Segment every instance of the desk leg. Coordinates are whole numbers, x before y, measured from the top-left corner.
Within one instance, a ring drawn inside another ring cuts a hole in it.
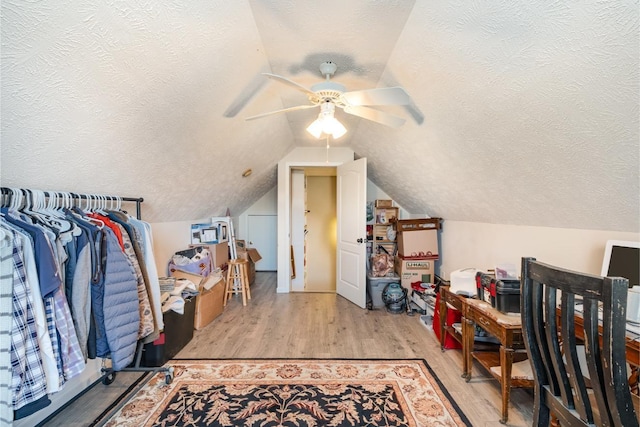
[[[461,377],[466,379],[467,371],[467,362],[466,351],[467,347],[466,342],[466,336],[467,338],[466,331],[467,327],[466,322],[466,318],[462,316],[461,323],[461,335],[462,354],[463,360],[462,373]]]
[[[464,371],[463,376],[466,380],[466,382],[470,382],[472,375],[472,367],[473,365],[472,354],[474,347],[475,325],[473,321],[469,320],[464,316],[462,320],[463,324],[463,338],[462,342],[463,358],[463,365]]]
[[[500,351],[501,375],[502,401],[502,419],[499,421],[503,424],[506,424],[508,417],[508,408],[510,400],[511,380],[513,356],[514,350],[511,348],[506,348],[501,344]]]
[[[441,292],[440,296],[439,307],[440,333],[440,337],[441,351],[444,352],[445,350],[445,330],[447,310],[447,306],[446,301],[443,294]]]

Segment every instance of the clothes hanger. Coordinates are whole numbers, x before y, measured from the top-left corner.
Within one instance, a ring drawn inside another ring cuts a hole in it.
[[[52,220],[57,223],[61,226],[60,232],[63,233],[71,232],[75,231],[76,227],[73,223],[65,219],[62,211],[61,210],[62,197],[61,194],[54,192],[50,192],[46,210]]]
[[[96,212],[98,204],[98,196],[93,194],[87,194],[87,212]],[[90,222],[97,226],[101,229],[104,228],[105,224],[103,221],[87,216],[86,219]]]

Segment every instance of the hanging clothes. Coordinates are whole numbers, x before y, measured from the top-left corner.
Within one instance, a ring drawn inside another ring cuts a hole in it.
[[[121,250],[116,235],[109,229],[105,227],[101,244],[101,265],[104,273],[100,282],[92,285],[92,302],[96,323],[98,357],[111,357],[114,371],[120,370],[132,363],[135,352],[140,319],[138,308],[137,283],[134,270],[129,261]]]
[[[144,281],[147,287],[147,293],[151,306],[154,322],[154,332],[143,339],[144,343],[154,342],[159,336],[164,327],[160,294],[160,286],[153,251],[149,240],[146,236],[151,234],[144,226],[145,222],[131,217],[119,212],[109,212],[109,217],[124,226],[131,239],[132,245],[140,266]]]
[[[12,405],[15,410],[47,396],[46,389],[46,379],[41,360],[40,349],[37,339],[36,323],[31,302],[31,291],[27,282],[22,256],[22,241],[14,236],[12,252],[13,291],[12,295],[13,305],[13,316],[11,344],[12,389],[13,393]]]
[[[0,351],[0,425],[10,425],[13,420],[28,416],[50,404],[50,395],[61,390],[68,381],[84,371],[87,359],[99,357],[111,359],[112,370],[118,371],[129,367],[134,360],[137,344],[144,340],[156,340],[163,325],[160,304],[160,288],[151,245],[151,230],[147,224],[132,218],[120,211],[106,211],[103,205],[99,210],[88,212],[68,204],[63,208],[52,203],[45,207],[33,191],[25,207],[21,199],[8,209],[5,188],[0,211],[0,319],[1,332],[11,344],[9,351]],[[88,202],[87,208],[98,209]]]
[[[6,229],[0,227],[0,342],[5,343],[11,342],[12,329],[13,305],[13,233]],[[3,346],[0,350],[0,425],[11,425],[13,419],[12,394],[10,385],[12,381],[11,362],[11,353]]]
[[[152,231],[150,223],[134,218],[129,218],[129,221],[137,232],[140,233],[142,242],[141,246],[142,254],[147,271],[148,277],[148,281],[150,288],[149,297],[150,295],[155,320],[159,330],[163,330],[164,326],[161,303],[161,296],[158,272],[153,251]]]

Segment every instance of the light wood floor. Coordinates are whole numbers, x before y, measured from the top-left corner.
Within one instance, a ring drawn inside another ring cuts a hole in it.
[[[499,426],[501,399],[499,384],[480,365],[474,365],[472,382],[467,383],[460,377],[462,362],[460,350],[441,351],[434,332],[422,324],[418,315],[412,317],[405,314],[389,314],[384,309],[364,310],[335,294],[306,293],[276,294],[276,273],[258,273],[252,289],[252,299],[245,308],[238,296],[230,301],[223,314],[201,331],[195,331],[193,340],[178,354],[177,358],[386,358],[394,359],[409,358],[424,358],[436,372],[442,382],[474,426]],[[109,386],[99,384],[49,422],[46,426],[87,426],[138,377],[138,373],[118,373],[115,382]],[[512,392],[508,426],[529,426],[532,422],[533,399],[530,390],[514,389]]]

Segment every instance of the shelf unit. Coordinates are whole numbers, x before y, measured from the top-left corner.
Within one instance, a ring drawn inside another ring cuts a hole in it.
[[[390,255],[395,254],[396,240],[389,240],[387,234],[387,227],[392,226],[393,228],[393,224],[398,218],[398,207],[390,207],[374,207],[374,215],[372,247],[372,253],[384,252],[378,248],[383,247]]]

